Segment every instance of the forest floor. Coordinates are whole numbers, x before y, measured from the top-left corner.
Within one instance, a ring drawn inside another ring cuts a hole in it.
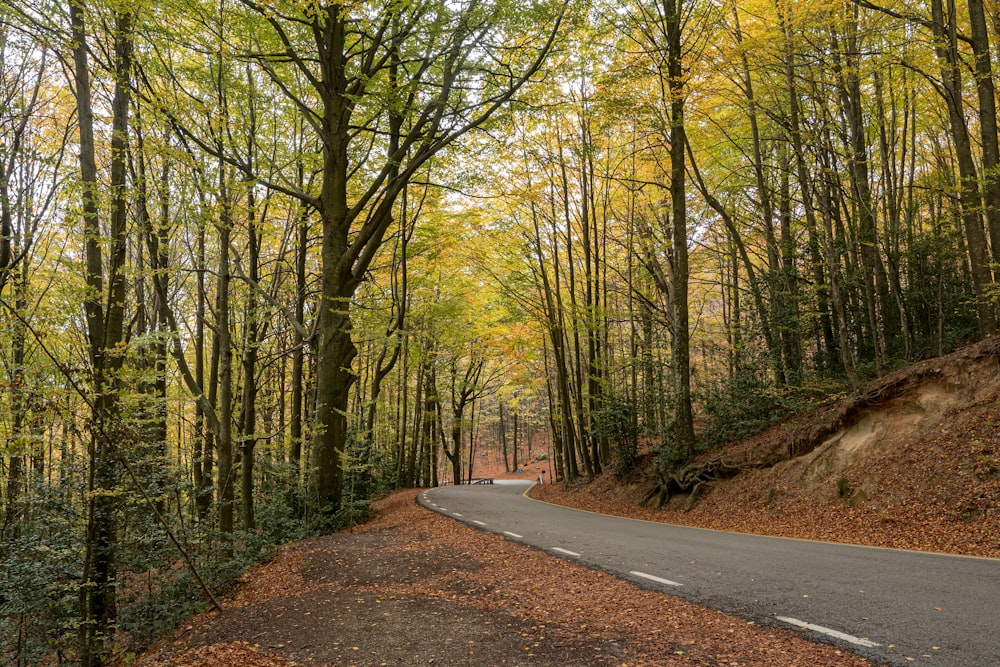
[[[353,530],[287,545],[274,560],[250,570],[223,613],[208,612],[192,619],[140,658],[136,664],[181,667],[325,665],[488,665],[561,666],[573,665],[756,666],[865,666],[869,662],[830,646],[808,642],[792,629],[761,626],[675,598],[640,589],[621,579],[486,533],[421,508],[412,490],[399,492],[376,504],[378,515],[370,522]]]
[[[275,559],[250,571],[222,614],[206,613],[192,620],[140,658],[139,664],[183,666],[390,665],[868,665],[867,661],[829,646],[811,643],[790,629],[760,626],[665,595],[642,590],[615,577],[472,528],[418,507],[413,490],[398,493],[376,504],[377,518],[356,529],[285,546]],[[657,478],[648,452],[642,465],[624,480],[608,474],[570,488],[550,483],[534,487],[532,497],[595,511],[657,521],[744,532],[994,557],[1000,556],[1000,338],[946,356],[911,366],[808,414],[798,416],[725,450],[729,459],[755,463],[734,478],[709,484],[693,503],[687,495],[674,498],[661,510],[639,504]],[[517,474],[505,475],[501,464],[484,460],[476,475],[551,480],[551,462],[533,455]]]

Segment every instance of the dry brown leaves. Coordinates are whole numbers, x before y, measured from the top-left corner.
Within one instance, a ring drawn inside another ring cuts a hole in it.
[[[377,504],[377,517],[350,533],[289,545],[272,561],[248,572],[223,615],[205,614],[185,626],[167,645],[141,659],[139,664],[196,667],[243,665],[266,667],[303,664],[416,665],[418,647],[462,644],[464,649],[432,664],[744,665],[757,666],[867,665],[866,661],[828,646],[812,644],[790,629],[759,626],[664,595],[642,590],[614,577],[471,528],[418,507],[412,491],[395,494]],[[671,508],[659,511],[637,506],[649,482],[620,483],[608,476],[568,491],[554,484],[534,488],[534,497],[595,511],[642,519],[762,534],[1000,557],[1000,404],[995,397],[947,414],[941,424],[917,439],[861,462],[842,473],[852,493],[863,491],[866,497],[851,507],[838,492],[836,478],[805,487],[780,468],[750,471],[709,490],[690,513]],[[784,436],[786,424],[736,446],[730,454],[744,457]],[[501,463],[485,462],[477,474],[500,474]],[[533,479],[546,464],[532,464],[519,477]],[[468,633],[479,622],[491,627],[473,641]],[[305,658],[290,647],[313,643]],[[388,617],[401,611],[402,621]]]
[[[316,584],[307,584],[302,577],[301,570],[302,561],[311,551],[306,542],[284,546],[279,552],[279,556],[268,562],[256,566],[237,582],[241,584],[226,606],[232,608],[250,605],[279,596],[300,594],[317,588]]]
[[[728,615],[700,607],[685,601],[638,588],[611,575],[562,559],[556,559],[492,534],[481,534],[470,540],[468,527],[434,514],[428,522],[433,524],[434,539],[462,540],[465,556],[475,560],[479,566],[476,571],[453,574],[462,584],[462,592],[449,592],[449,583],[432,580],[421,582],[410,591],[435,596],[452,595],[471,605],[499,605],[509,608],[517,615],[536,623],[544,639],[544,630],[553,625],[578,636],[617,642],[626,636],[633,654],[624,664],[647,665],[835,665],[869,665],[867,661],[835,649],[805,641],[791,630],[760,627]]]
[[[143,661],[143,664],[154,664],[166,667],[216,667],[226,665],[239,665],[243,667],[294,667],[298,664],[271,653],[264,652],[252,646],[246,642],[235,641],[232,642],[192,648],[176,656],[153,662]]]
[[[761,667],[779,665],[868,665],[867,661],[828,646],[809,643],[791,629],[760,626],[674,598],[641,589],[615,577],[466,526],[418,507],[413,490],[394,495],[377,504],[378,517],[351,533],[316,539],[286,548],[271,562],[248,573],[230,608],[221,618],[206,614],[181,631],[165,649],[145,657],[140,664],[203,667],[235,665],[343,664],[372,665],[444,664],[605,665],[740,665]],[[456,620],[430,627],[436,614],[459,614],[491,628],[474,642]],[[297,647],[310,642],[314,647],[306,659],[291,650],[292,643],[260,639],[261,647],[239,640],[265,633],[291,633]],[[416,657],[417,647],[426,646],[428,634],[437,646],[468,644],[466,649],[429,662],[425,654]],[[389,625],[398,602],[434,612],[406,616],[402,624]],[[339,618],[350,616],[349,636],[343,624],[308,620]],[[319,563],[333,564],[331,571],[316,572]],[[339,608],[329,608],[339,598]]]
[[[751,470],[709,489],[689,513],[682,510],[686,497],[659,511],[638,505],[647,487],[641,484],[621,485],[607,475],[593,482],[567,490],[558,485],[537,486],[532,492],[534,498],[598,512],[665,523],[777,536],[1000,558],[1000,407],[995,399],[963,409],[948,412],[941,426],[918,440],[862,461],[840,474],[814,485],[802,485],[781,466],[762,470]],[[852,507],[838,493],[837,482],[842,475],[853,493],[863,491],[865,498]]]

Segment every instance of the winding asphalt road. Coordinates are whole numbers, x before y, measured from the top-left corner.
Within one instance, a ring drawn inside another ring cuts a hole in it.
[[[428,508],[474,526],[614,574],[647,588],[671,594],[761,623],[797,628],[817,640],[840,645],[858,654],[894,665],[926,664],[953,667],[1000,667],[1000,560],[959,557],[711,531],[606,516],[552,505],[526,498],[527,482],[499,482],[495,485],[449,486],[421,492],[418,500]]]

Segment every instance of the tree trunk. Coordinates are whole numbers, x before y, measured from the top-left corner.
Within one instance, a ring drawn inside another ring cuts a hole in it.
[[[247,270],[251,285],[247,295],[244,349],[243,356],[243,393],[240,420],[241,462],[241,502],[243,525],[246,530],[253,530],[256,526],[254,514],[254,475],[257,411],[257,360],[262,328],[258,318],[258,298],[253,287],[259,284],[259,260],[261,239],[257,224],[257,204],[252,185],[247,191],[247,223],[248,245]],[[246,184],[252,184],[252,174],[245,174]]]
[[[971,28],[971,43],[975,59],[974,73],[976,81],[979,106],[979,121],[982,146],[983,192],[987,224],[992,252],[992,260],[994,264],[1000,264],[1000,140],[998,140],[998,129],[995,86],[993,78],[988,29],[982,0],[968,0],[968,5]]]
[[[510,460],[509,456],[504,403],[499,404],[499,437],[501,444],[505,473],[511,473]]]
[[[208,515],[212,502],[212,432],[207,424],[204,408],[201,401],[195,401],[195,429],[193,459],[193,477],[196,509],[198,518],[203,521]],[[198,388],[206,388],[205,365],[205,350],[206,292],[205,274],[207,269],[205,247],[205,223],[199,219],[197,231],[196,252],[197,295],[196,299],[195,346],[195,377]],[[208,401],[212,401],[211,388]]]
[[[26,442],[25,420],[28,404],[27,395],[28,389],[25,385],[26,339],[27,330],[22,322],[16,320],[12,323],[14,328],[11,344],[12,363],[9,378],[9,396],[11,415],[10,433],[12,437],[12,453],[9,457],[8,462],[5,515],[3,524],[0,528],[0,540],[12,540],[20,535],[22,516],[22,496],[25,486],[24,456],[21,442]],[[27,264],[22,264],[13,282],[14,310],[20,314],[25,313],[27,308],[26,292],[28,287]]]
[[[561,306],[558,296],[558,252],[554,253],[553,262],[556,284],[555,290],[551,285],[542,248],[542,239],[537,211],[532,205],[532,218],[534,233],[533,243],[538,265],[539,287],[544,304],[548,337],[553,351],[552,371],[554,371],[557,390],[560,431],[564,458],[564,480],[567,484],[575,482],[579,474],[577,466],[575,432],[571,413],[572,407],[565,350],[565,338],[562,325]]]
[[[993,333],[997,328],[997,320],[988,296],[992,280],[986,241],[980,209],[978,181],[962,99],[961,63],[958,56],[955,9],[954,2],[948,2],[948,20],[946,24],[942,0],[931,1],[937,55],[941,66],[943,92],[948,109],[951,132],[961,180],[959,191],[962,224],[964,230],[980,325],[985,334]]]
[[[792,205],[790,189],[790,178],[791,166],[789,157],[782,148],[780,171],[779,203],[781,270],[780,321],[782,340],[783,365],[785,373],[785,381],[789,386],[796,387],[801,384],[803,376],[802,350],[799,308],[798,278],[796,264],[795,241],[791,228],[792,216]]]
[[[343,457],[348,428],[347,417],[350,389],[356,378],[350,368],[357,351],[350,335],[350,318],[346,310],[346,303],[340,305],[335,301],[324,296],[320,313],[317,352],[317,395],[315,411],[316,433],[313,439],[313,463],[315,470],[311,484],[312,495],[319,512],[330,517],[339,510],[343,491]]]
[[[566,369],[572,381],[570,385],[571,391],[572,405],[576,415],[575,426],[577,430],[576,440],[579,446],[580,454],[589,477],[593,478],[595,473],[590,453],[591,435],[588,430],[588,423],[585,411],[584,384],[583,378],[584,368],[580,338],[580,322],[577,298],[576,272],[574,256],[574,227],[570,207],[571,194],[563,148],[561,134],[557,137],[559,154],[560,178],[559,184],[562,204],[562,211],[566,242],[567,291],[570,299],[570,327],[562,329],[569,339],[565,348],[572,346],[573,358],[571,363]],[[551,219],[555,270],[559,270],[559,257],[556,248],[558,236],[557,220],[554,214]],[[555,297],[558,308],[558,316],[563,319],[563,309],[557,274]]]
[[[848,161],[852,199],[857,207],[858,238],[864,305],[868,318],[868,325],[874,345],[874,359],[878,369],[884,365],[886,348],[898,334],[898,324],[888,308],[888,289],[878,252],[875,211],[869,181],[869,169],[867,153],[867,137],[865,132],[858,57],[858,29],[856,16],[849,21],[845,59],[845,63],[840,62],[840,45],[837,36],[833,35],[834,67],[839,79],[838,84],[842,107],[847,117],[850,143]]]
[[[224,553],[232,555],[232,535],[234,524],[235,481],[233,477],[233,387],[232,370],[233,354],[230,327],[230,286],[231,282],[229,245],[233,220],[227,180],[227,169],[221,164],[219,171],[220,197],[222,202],[220,219],[218,223],[219,247],[216,305],[216,327],[215,336],[218,347],[219,368],[218,373],[218,412],[219,422],[216,436],[218,452],[217,481],[216,485],[219,504],[219,528],[222,535]]]
[[[124,445],[117,400],[118,376],[123,356],[114,352],[124,341],[126,288],[125,269],[127,238],[126,165],[126,142],[128,130],[132,66],[132,16],[127,14],[114,16],[114,92],[112,101],[111,154],[109,194],[111,200],[109,234],[102,235],[98,203],[100,199],[85,13],[82,4],[70,3],[74,75],[80,143],[79,152],[87,293],[84,300],[93,388],[90,432],[87,526],[81,592],[81,662],[86,667],[103,664],[106,658],[106,641],[110,640],[116,615],[116,579],[117,506],[119,502],[115,489],[118,475],[116,448]],[[106,267],[102,245],[103,237],[110,241]]]
[[[777,329],[779,336],[765,335],[775,382],[782,385],[787,382],[780,343],[783,326],[780,322],[780,308],[782,300],[777,293],[780,272],[778,244],[774,229],[774,213],[771,195],[771,188],[765,177],[763,152],[757,112],[757,106],[749,62],[746,52],[742,47],[743,42],[738,12],[735,2],[732,8],[736,41],[740,47],[743,89],[747,102],[751,136],[752,160],[760,207],[760,213],[763,224],[767,261],[766,283],[769,287],[772,306],[769,311],[761,308],[759,314],[762,330],[767,334]],[[730,231],[735,233],[735,225]]]
[[[680,0],[662,0],[667,33],[667,43],[670,134],[670,163],[671,229],[673,258],[671,276],[674,297],[672,314],[673,324],[672,354],[675,388],[675,434],[677,445],[684,450],[689,458],[693,455],[695,440],[691,392],[689,335],[688,286],[689,275],[685,177],[686,173],[685,155],[686,141],[684,114],[685,96],[685,75],[682,60],[682,33],[683,19]]]
[[[414,413],[412,434],[407,452],[404,480],[402,486],[411,487],[417,485],[415,480],[417,461],[417,449],[419,445],[423,420],[432,418],[423,411],[422,395],[424,384],[424,373],[425,365],[422,361],[418,366],[416,380],[414,384]]]
[[[789,131],[795,164],[795,172],[800,188],[808,236],[809,261],[811,266],[819,316],[823,348],[822,352],[819,356],[821,368],[831,368],[834,364],[835,345],[830,308],[830,287],[827,281],[813,199],[813,184],[805,156],[800,119],[801,114],[798,90],[795,81],[795,58],[792,42],[793,32],[782,9],[781,0],[777,0],[779,15],[787,46],[785,52],[785,80],[789,103]]]

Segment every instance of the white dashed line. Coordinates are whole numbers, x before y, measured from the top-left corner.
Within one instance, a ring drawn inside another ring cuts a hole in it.
[[[463,517],[464,515],[454,511],[453,516],[458,517]]]
[[[579,557],[581,554],[558,547],[552,547],[552,550],[567,555],[574,557]]]
[[[473,523],[480,526],[486,526],[487,524],[481,521],[477,520],[473,520]]]
[[[631,571],[628,573],[634,576],[642,578],[662,584],[672,586],[682,586],[681,583],[669,580],[645,573],[638,571]]]
[[[507,531],[506,532],[505,530],[503,534],[516,539],[523,539],[522,535]]]
[[[442,512],[448,512],[447,508],[442,507],[438,507],[438,509]]]
[[[776,619],[802,629],[806,629],[833,637],[862,647],[871,648],[880,646],[880,644],[871,641],[867,639],[860,638],[828,628],[805,622],[794,618],[777,616]]]

